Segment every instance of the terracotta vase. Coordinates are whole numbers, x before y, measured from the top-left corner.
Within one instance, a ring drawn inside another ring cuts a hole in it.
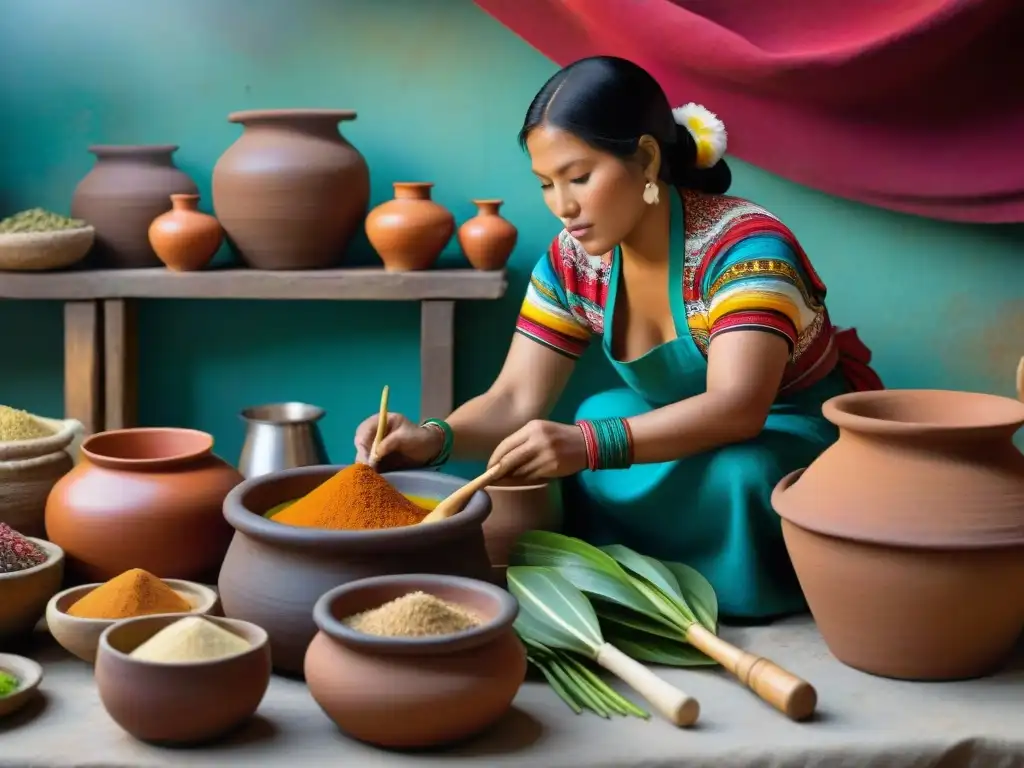
[[[401,573],[431,573],[457,575],[486,580],[491,575],[481,526],[491,510],[491,500],[482,491],[473,496],[464,510],[450,519],[428,525],[369,531],[338,531],[285,526],[262,516],[273,507],[301,497],[341,470],[344,466],[314,466],[291,469],[248,479],[230,493],[224,502],[224,515],[236,531],[223,564],[218,584],[225,616],[250,621],[268,630],[276,671],[301,675],[306,650],[317,630],[311,614],[316,601],[331,588],[365,577]],[[442,498],[465,484],[465,480],[433,471],[389,472],[386,479],[403,494],[425,498]]]
[[[512,549],[518,537],[529,530],[561,531],[563,524],[563,508],[560,482],[536,484],[519,484],[510,480],[485,488],[492,502],[492,511],[482,525],[488,554],[494,573],[494,580],[498,583],[503,583]]]
[[[507,713],[526,675],[526,651],[511,627],[519,611],[515,597],[497,587],[470,579],[415,574],[364,579],[326,592],[316,603],[313,616],[319,630],[305,654],[305,676],[313,698],[342,731],[359,740],[387,748],[408,749],[435,747],[461,741],[487,729]],[[418,590],[469,608],[484,620],[478,628],[454,635],[400,639],[367,635],[353,630],[341,623],[344,618]]]
[[[365,225],[368,239],[381,258],[387,271],[407,271],[428,269],[434,264],[451,238],[455,228],[454,217],[446,208],[431,200],[432,182],[394,182],[394,199],[379,205],[368,214]]]
[[[797,575],[819,629],[835,657],[852,667],[883,676],[916,680],[961,679],[990,673],[1004,661],[1024,628],[1024,455],[1012,445],[1013,434],[1024,424],[1024,403],[992,395],[946,391],[889,390],[842,395],[824,403],[823,414],[840,428],[840,439],[808,467],[783,479],[773,493],[773,505],[783,519],[783,533]]]
[[[234,468],[212,453],[213,437],[197,430],[170,428],[138,428],[96,433],[82,443],[80,463],[54,486],[46,505],[45,521],[48,538],[64,548],[73,582],[101,582],[132,568],[142,568],[162,578],[174,578],[209,583],[216,575],[233,534],[221,511],[224,498],[243,478]]]
[[[516,227],[498,213],[503,200],[473,200],[478,209],[477,215],[463,223],[458,231],[458,241],[463,252],[470,264],[478,270],[498,270],[505,266],[516,244],[518,235]]]
[[[244,125],[242,136],[220,157],[213,171],[212,188],[215,213],[241,259],[250,267],[268,270],[315,269],[337,267],[366,213],[370,187],[368,167],[362,154],[339,133],[338,123],[356,118],[355,111],[327,109],[246,110],[229,115],[228,121]]]
[[[200,270],[212,260],[223,241],[223,230],[216,218],[198,210],[200,195],[171,194],[172,210],[157,217],[150,226],[148,234],[151,245],[162,262],[172,271],[189,271]]]
[[[96,166],[76,185],[71,204],[71,215],[86,221],[95,228],[95,242],[90,257],[90,266],[110,268],[141,268],[162,266],[148,239],[149,227],[155,218],[171,209],[170,194],[198,194],[198,189],[189,176],[175,166],[172,155],[179,148],[175,145],[98,145],[88,148],[97,158]]]

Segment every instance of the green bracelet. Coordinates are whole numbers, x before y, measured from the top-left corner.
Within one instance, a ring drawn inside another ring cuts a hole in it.
[[[444,438],[442,447],[439,453],[425,466],[430,467],[439,467],[444,465],[450,458],[454,441],[454,434],[452,429],[448,423],[443,420],[431,418],[425,421],[421,424],[421,428],[428,428],[432,427],[438,429],[442,432]]]

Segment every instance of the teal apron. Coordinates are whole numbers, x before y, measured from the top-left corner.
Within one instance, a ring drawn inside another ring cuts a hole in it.
[[[656,558],[687,563],[705,575],[716,589],[723,617],[761,619],[804,610],[805,605],[781,537],[780,520],[770,506],[770,495],[776,483],[792,470],[806,466],[837,438],[837,430],[820,415],[823,401],[850,389],[839,369],[808,389],[777,400],[759,437],[678,460],[655,464],[638,464],[624,470],[583,471],[578,475],[574,498],[575,533],[598,545],[619,543]],[[634,416],[706,392],[707,362],[689,331],[683,298],[684,220],[681,197],[672,191],[669,291],[677,338],[656,347],[634,361],[618,362],[611,351],[621,256],[614,257],[605,312],[603,346],[607,357],[627,387],[594,395],[580,404],[576,420]]]

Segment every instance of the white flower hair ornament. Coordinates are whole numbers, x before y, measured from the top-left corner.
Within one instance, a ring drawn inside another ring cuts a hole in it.
[[[692,102],[674,109],[672,113],[676,124],[686,128],[695,141],[697,151],[696,168],[709,169],[719,162],[725,154],[727,146],[727,132],[724,124],[713,112],[698,104]]]

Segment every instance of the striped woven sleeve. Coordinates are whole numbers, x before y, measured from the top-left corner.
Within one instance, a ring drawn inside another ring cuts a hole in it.
[[[515,331],[571,359],[578,359],[586,349],[590,340],[591,330],[573,315],[570,309],[566,291],[562,281],[553,266],[551,252],[543,255],[534,268],[520,311]]]
[[[791,245],[775,234],[759,234],[745,237],[715,256],[704,274],[703,294],[708,313],[709,340],[719,334],[736,330],[759,330],[778,334],[787,339],[793,349],[801,332],[813,321],[821,306],[820,300],[811,287],[811,283]]]

